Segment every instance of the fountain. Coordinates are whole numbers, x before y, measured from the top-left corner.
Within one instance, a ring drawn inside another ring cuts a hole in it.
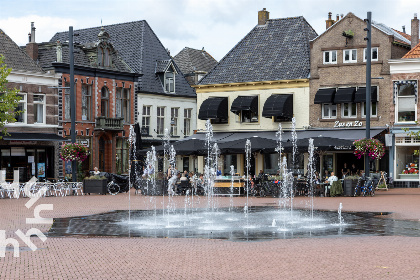
[[[248,191],[244,207],[233,207],[233,180],[230,189],[230,203],[228,208],[219,208],[214,190],[214,181],[218,164],[219,152],[218,146],[213,140],[212,125],[207,121],[206,128],[207,155],[204,171],[207,208],[194,208],[194,192],[186,192],[184,199],[180,198],[175,201],[172,185],[176,177],[176,150],[165,139],[165,156],[169,159],[171,177],[168,181],[168,202],[166,206],[162,202],[162,207],[158,208],[155,201],[153,210],[132,210],[129,193],[129,203],[128,220],[126,211],[118,211],[90,216],[55,219],[48,236],[82,235],[133,236],[161,238],[168,237],[193,238],[213,238],[233,240],[264,240],[269,239],[326,236],[342,234],[373,234],[374,230],[370,224],[375,224],[383,230],[381,224],[390,222],[384,219],[375,219],[372,214],[348,213],[341,213],[342,206],[341,202],[338,211],[338,224],[336,213],[330,212],[314,211],[313,195],[309,196],[311,211],[294,209],[293,203],[294,195],[294,181],[293,170],[296,165],[292,162],[292,171],[287,169],[286,157],[282,157],[282,129],[280,124],[277,134],[277,150],[279,154],[278,167],[280,178],[278,185],[280,189],[277,206],[270,206],[258,207],[250,205]],[[310,194],[313,194],[314,162],[314,149],[313,140],[309,139],[308,185],[310,189]],[[244,148],[246,164],[245,188],[248,189],[251,152],[251,144],[248,139]],[[418,235],[416,231],[412,232],[409,228],[417,228],[409,224],[400,223],[399,228],[392,231],[401,234],[398,230],[403,229],[405,234]],[[154,148],[147,155],[147,167],[156,165],[156,154]],[[148,180],[148,184],[157,185],[152,175]],[[176,207],[176,202],[184,200],[184,207]],[[130,129],[130,143],[135,138],[134,132]],[[297,151],[294,146],[292,161],[294,161]],[[230,174],[234,176],[234,167],[230,166]],[[293,131],[292,139],[295,143],[297,139]],[[389,234],[387,231],[378,234]]]

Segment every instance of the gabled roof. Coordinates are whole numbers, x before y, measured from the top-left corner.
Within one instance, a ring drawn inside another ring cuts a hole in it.
[[[166,94],[158,76],[155,73],[157,60],[167,60],[172,59],[158,38],[145,20],[104,26],[110,37],[109,41],[114,47],[118,54],[128,65],[132,69],[137,73],[144,75],[139,78],[139,90],[143,92]],[[84,44],[96,40],[101,27],[94,27],[74,31],[80,36],[75,37],[75,41]],[[175,82],[175,95],[188,96],[195,96],[195,91],[189,85],[182,74],[176,75]],[[68,32],[59,32],[54,35],[50,42],[55,42],[59,40],[63,42],[68,40]],[[170,95],[174,95],[172,92]]]
[[[420,43],[418,44],[412,49],[402,57],[403,59],[406,58],[420,58]]]
[[[155,73],[164,73],[171,67],[173,68],[175,73],[177,74],[179,72],[175,69],[177,69],[174,64],[172,59],[168,59],[170,60],[160,60],[156,61],[156,64]]]
[[[29,57],[29,55],[18,46],[8,35],[4,33],[4,31],[0,29],[0,52],[5,58],[5,63],[8,68],[12,68],[14,70],[18,70],[38,72],[43,72],[42,68],[36,64],[36,62]]]
[[[314,30],[302,16],[290,18],[276,19],[268,20],[265,25],[257,25],[218,63],[214,69],[210,72],[200,81],[199,85],[212,84],[239,83],[243,82],[305,79],[309,77],[310,69],[310,53],[309,40],[317,36]]]
[[[203,72],[207,73],[211,70],[216,66],[217,62],[208,52],[203,49],[199,50],[187,47],[186,47],[178,53],[174,58],[175,61],[181,70],[184,74],[197,72]]]

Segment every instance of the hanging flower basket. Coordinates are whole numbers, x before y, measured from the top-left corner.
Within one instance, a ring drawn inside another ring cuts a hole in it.
[[[64,144],[61,149],[60,158],[65,161],[71,161],[75,160],[79,162],[82,162],[88,157],[89,153],[88,148],[83,145],[76,143],[72,143],[68,144]]]
[[[379,140],[375,139],[370,139],[363,138],[363,139],[356,140],[353,144],[355,147],[354,154],[359,160],[362,156],[367,155],[373,160],[382,158],[385,154],[385,150],[384,146]]]

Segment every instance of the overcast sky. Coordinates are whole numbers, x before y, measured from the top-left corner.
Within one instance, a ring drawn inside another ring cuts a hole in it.
[[[115,1],[103,0],[76,0],[68,1],[46,0],[0,0],[0,28],[6,33],[19,45],[27,44],[31,21],[35,22],[37,42],[49,41],[56,32],[67,31],[70,25],[77,29],[101,26],[101,21],[105,25],[141,20],[146,20],[157,35],[165,47],[169,49],[173,57],[186,46],[198,49],[204,48],[218,61],[257,24],[257,12],[265,7],[270,13],[270,19],[300,16],[304,16],[319,35],[324,31],[328,12],[332,12],[334,19],[336,14],[346,14],[350,12],[361,18],[366,18],[366,11],[371,11],[373,20],[387,25],[395,29],[402,30],[402,26],[406,25],[406,32],[411,33],[411,20],[416,12],[420,14],[420,0],[328,0],[296,0],[292,1],[278,0],[119,0]]]

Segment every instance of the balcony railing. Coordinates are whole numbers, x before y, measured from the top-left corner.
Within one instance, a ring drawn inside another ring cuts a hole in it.
[[[98,129],[105,130],[123,130],[123,124],[124,118],[115,118],[101,117],[97,117],[96,120],[95,130],[100,130]]]

